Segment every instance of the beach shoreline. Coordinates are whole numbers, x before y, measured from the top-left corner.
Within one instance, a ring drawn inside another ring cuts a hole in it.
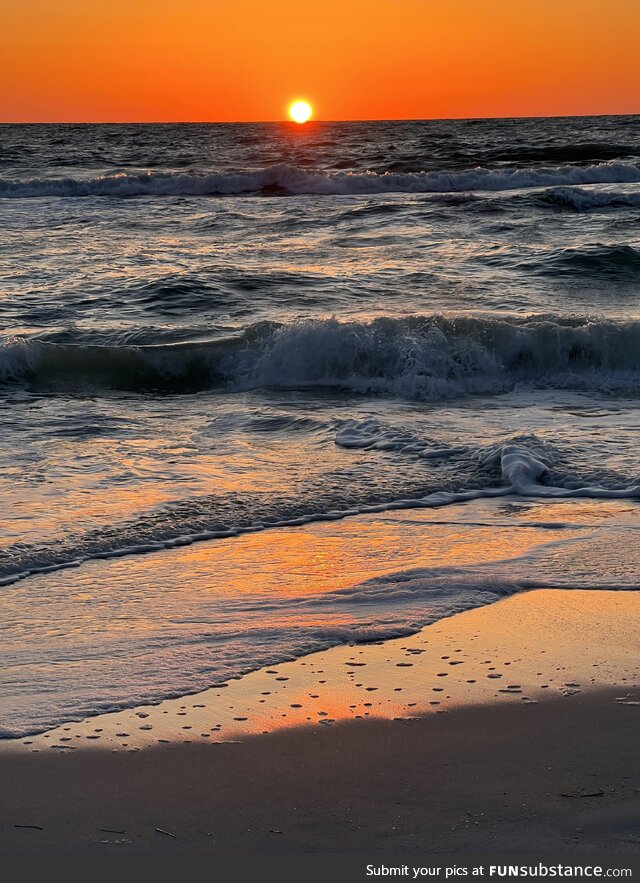
[[[410,637],[378,644],[336,648],[230,682],[227,687],[113,715],[103,715],[28,739],[5,741],[0,747],[0,852],[164,851],[215,852],[322,852],[416,850],[435,852],[490,849],[551,848],[640,851],[640,787],[634,755],[640,714],[635,643],[640,612],[640,592],[540,591],[527,593],[438,622]],[[124,714],[137,723],[137,732],[109,731],[122,725]],[[205,733],[204,718],[217,720]],[[273,689],[260,691],[268,677]]]

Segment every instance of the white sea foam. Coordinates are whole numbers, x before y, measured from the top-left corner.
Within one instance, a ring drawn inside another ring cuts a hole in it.
[[[439,193],[473,191],[499,191],[550,186],[623,183],[640,183],[640,164],[631,162],[609,162],[586,166],[566,166],[502,170],[479,168],[460,171],[397,173],[311,171],[285,164],[280,164],[257,170],[232,172],[196,173],[124,172],[91,178],[71,178],[15,180],[0,179],[0,198],[69,197],[202,196],[210,195],[227,196],[238,194],[278,192],[295,195],[309,194],[332,195],[399,193]]]
[[[142,392],[165,388],[175,391],[208,388],[230,389],[340,387],[357,393],[440,401],[463,395],[500,393],[518,384],[637,393],[640,389],[640,320],[545,316],[522,319],[468,317],[417,316],[404,319],[382,318],[371,321],[310,320],[253,325],[235,337],[202,343],[153,346],[94,346],[66,344],[11,338],[0,346],[0,382],[25,381],[30,384],[125,389]]]

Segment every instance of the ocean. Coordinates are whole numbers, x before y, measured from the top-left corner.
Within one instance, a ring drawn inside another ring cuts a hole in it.
[[[556,119],[209,125],[0,125],[0,595],[3,609],[0,660],[0,736],[16,737],[83,716],[202,689],[259,667],[336,644],[401,636],[439,618],[536,586],[633,589],[640,584],[638,431],[640,415],[640,116]]]

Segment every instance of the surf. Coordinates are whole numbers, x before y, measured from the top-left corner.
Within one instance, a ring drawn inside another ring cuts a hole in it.
[[[0,384],[18,383],[52,391],[125,390],[144,395],[156,392],[187,393],[204,389],[232,392],[260,389],[341,389],[357,394],[435,401],[475,395],[498,394],[521,384],[550,388],[613,391],[636,394],[640,391],[640,320],[550,315],[522,317],[493,317],[430,315],[401,318],[383,316],[369,321],[322,319],[255,323],[230,336],[201,342],[132,346],[88,345],[9,337],[0,347]],[[588,262],[618,259],[618,251],[585,255]],[[566,256],[574,264],[576,255]]]
[[[230,196],[246,194],[280,195],[321,195],[325,196],[396,193],[439,193],[473,191],[497,191],[567,185],[626,183],[640,183],[640,164],[632,162],[606,162],[587,166],[557,166],[500,170],[479,167],[461,171],[418,171],[409,173],[338,171],[307,169],[285,163],[276,164],[262,169],[218,172],[141,172],[126,171],[87,178],[34,178],[23,180],[0,178],[0,199],[108,197],[113,198],[191,196]]]

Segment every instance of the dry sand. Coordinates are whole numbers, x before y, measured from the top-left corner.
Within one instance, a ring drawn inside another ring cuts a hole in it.
[[[444,620],[412,636],[382,644],[339,648],[249,675],[204,693],[65,726],[29,739],[4,744],[0,753],[0,849],[39,851],[356,851],[416,849],[429,852],[530,847],[640,851],[640,782],[637,758],[640,706],[637,689],[639,593],[543,591],[525,594]]]

